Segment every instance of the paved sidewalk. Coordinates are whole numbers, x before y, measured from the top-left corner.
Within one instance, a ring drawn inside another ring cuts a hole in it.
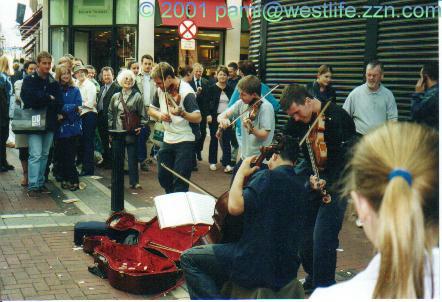
[[[53,193],[37,198],[29,198],[26,194],[26,190],[20,186],[21,170],[15,150],[8,149],[8,160],[17,167],[15,171],[0,174],[0,300],[42,300],[65,299],[152,299],[153,296],[132,295],[112,288],[107,280],[103,280],[88,272],[87,267],[93,264],[92,257],[83,253],[81,249],[73,247],[73,226],[77,221],[104,220],[110,215],[110,170],[97,169],[96,175],[103,177],[97,180],[89,177],[80,178],[88,186],[83,190],[73,192],[61,189],[55,181],[50,181],[48,185]],[[343,280],[365,267],[372,256],[372,249],[361,229],[355,227],[354,223],[346,221],[341,236],[341,246],[338,253],[337,281]],[[139,173],[142,190],[133,190],[128,188],[126,175],[125,204],[126,210],[135,214],[139,219],[150,220],[155,214],[153,197],[164,193],[157,181],[156,168],[153,164],[151,171]],[[199,171],[192,173],[192,180],[219,197],[229,185],[230,175],[224,174],[219,168],[216,172],[209,171],[207,162],[199,162]],[[160,299],[189,299],[185,284]],[[78,198],[79,201],[68,204],[62,202],[69,198]],[[304,277],[302,270],[298,278]],[[207,155],[202,155],[207,160]]]

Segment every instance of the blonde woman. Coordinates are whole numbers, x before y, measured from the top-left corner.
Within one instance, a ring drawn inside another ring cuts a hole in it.
[[[139,127],[126,134],[126,144],[128,160],[129,176],[129,182],[132,189],[141,189],[139,182],[138,160],[137,153],[137,139],[143,125],[147,125],[147,120],[142,97],[138,90],[133,88],[136,79],[134,73],[130,70],[123,70],[117,77],[118,84],[122,87],[122,91],[114,94],[110,102],[108,112],[108,122],[109,130],[123,130],[123,117],[125,113],[123,102],[125,103],[128,111],[136,114],[140,119],[140,123]]]
[[[363,299],[375,298],[392,299],[440,298],[439,279],[439,268],[438,227],[439,217],[438,194],[439,179],[438,168],[438,134],[429,128],[409,123],[387,123],[364,136],[355,148],[353,157],[348,165],[349,171],[344,181],[346,194],[350,194],[367,236],[378,252],[366,269],[350,280],[327,288],[319,288],[312,294],[311,298],[331,301],[348,297],[356,301]]]
[[[7,162],[6,155],[6,143],[9,136],[9,106],[11,97],[13,94],[13,87],[9,77],[13,74],[9,58],[5,55],[0,57],[0,124],[0,172],[5,172],[9,170],[13,170],[15,168]]]

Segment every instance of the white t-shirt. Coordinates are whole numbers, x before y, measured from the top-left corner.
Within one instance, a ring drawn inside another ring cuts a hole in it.
[[[97,96],[96,87],[93,83],[93,82],[88,79],[85,79],[83,83],[81,84],[77,81],[76,83],[80,91],[81,96],[82,98],[81,115],[82,115],[88,112],[93,112],[97,113]]]
[[[350,300],[354,301],[367,300],[372,298],[373,293],[377,280],[380,267],[381,256],[378,253],[371,261],[366,269],[358,274],[350,280],[324,288],[317,288],[312,294],[310,298],[315,300],[334,301]],[[433,271],[434,291],[433,297],[438,300],[440,296],[439,279],[440,274],[439,269],[439,249],[435,247],[432,251],[433,262],[432,267]],[[432,299],[432,281],[429,266],[429,262],[427,261],[425,269],[424,290],[424,299]]]

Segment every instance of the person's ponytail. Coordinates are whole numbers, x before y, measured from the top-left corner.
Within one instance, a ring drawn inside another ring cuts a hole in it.
[[[379,274],[373,295],[373,298],[400,298],[405,299],[424,298],[424,275],[425,253],[425,234],[424,217],[419,195],[413,191],[411,186],[404,177],[394,177],[388,183],[386,187],[379,211],[379,227],[377,236],[378,240],[378,246],[381,257],[381,262]]]

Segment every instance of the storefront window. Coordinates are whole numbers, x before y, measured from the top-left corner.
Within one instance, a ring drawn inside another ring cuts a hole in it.
[[[73,25],[112,25],[112,18],[113,0],[73,0]]]
[[[118,67],[125,67],[129,61],[137,60],[136,57],[136,50],[137,32],[135,27],[119,27],[118,30],[118,37],[116,42],[116,46],[118,62]]]
[[[68,25],[68,0],[50,0],[50,25]]]
[[[117,4],[117,8],[116,23],[119,24],[137,24],[138,16],[138,0],[118,0]]]
[[[175,68],[179,66],[178,53],[179,55],[179,38],[176,29],[164,28],[155,28],[155,40],[154,38],[155,60],[158,62],[163,62],[161,61],[167,62]]]
[[[207,69],[215,70],[219,66],[223,56],[222,52],[224,48],[223,44],[223,33],[221,32],[210,31],[200,30],[197,36],[197,46],[198,62],[200,63]]]
[[[68,33],[67,28],[63,27],[59,27],[61,28],[52,28],[51,31],[51,53],[53,57],[55,64],[61,56],[62,57],[64,54],[68,53]]]

